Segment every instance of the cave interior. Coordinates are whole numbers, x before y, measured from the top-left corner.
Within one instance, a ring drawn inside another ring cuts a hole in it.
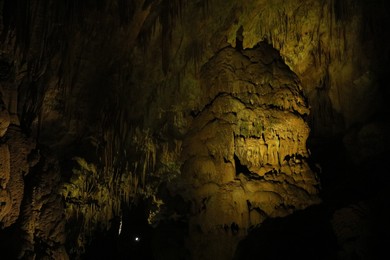
[[[0,259],[162,259],[384,259],[390,240],[390,177],[387,162],[390,155],[390,107],[387,102],[390,95],[388,79],[390,64],[390,8],[387,0],[257,0],[253,1],[195,0],[44,0],[0,0]]]

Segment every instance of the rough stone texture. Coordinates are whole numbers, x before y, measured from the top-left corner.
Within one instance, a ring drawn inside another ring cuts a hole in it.
[[[218,257],[227,259],[234,253],[225,248],[234,249],[236,244],[249,228],[260,224],[265,218],[285,216],[298,209],[303,209],[312,204],[319,203],[316,174],[310,169],[307,163],[308,154],[306,146],[309,130],[302,116],[308,113],[296,76],[284,65],[279,55],[268,45],[263,43],[253,49],[241,51],[231,48],[225,48],[202,67],[202,86],[206,101],[204,108],[195,117],[189,132],[184,139],[182,157],[183,162],[182,175],[186,189],[181,195],[192,201],[192,216],[190,217],[191,247],[195,259],[212,259]],[[223,241],[214,239],[220,233],[228,235]]]
[[[256,45],[260,39],[267,39],[275,48],[279,50],[286,63],[299,77],[302,82],[311,105],[315,107],[326,105],[333,109],[325,118],[320,116],[321,111],[313,111],[319,120],[323,120],[322,125],[331,118],[341,114],[347,127],[353,124],[364,122],[376,108],[381,97],[378,92],[378,87],[377,77],[372,73],[374,66],[372,57],[382,61],[384,57],[376,50],[381,49],[386,53],[388,52],[384,42],[374,40],[370,35],[375,34],[375,28],[381,28],[387,22],[382,20],[382,14],[387,8],[384,1],[379,1],[372,4],[362,1],[325,1],[321,2],[292,0],[293,1],[258,1],[246,2],[241,5],[233,5],[232,9],[236,16],[237,22],[231,25],[227,32],[228,42],[235,46],[237,29],[242,27],[243,48],[250,48]],[[323,104],[317,94],[319,90],[324,91],[320,96],[326,95],[330,100],[329,105]],[[338,127],[344,127],[340,121],[331,129],[327,129],[327,134],[339,131]],[[376,14],[370,18],[372,11]],[[347,98],[353,94],[353,99]]]
[[[20,207],[24,194],[24,182],[23,178],[28,174],[30,165],[28,158],[30,153],[34,147],[34,142],[24,136],[17,127],[10,127],[7,132],[6,139],[7,137],[7,145],[2,145],[2,156],[1,160],[4,161],[5,171],[9,164],[10,168],[8,178],[6,172],[4,172],[2,186],[6,188],[1,190],[2,194],[2,201],[3,201],[1,214],[2,218],[0,220],[3,227],[7,227],[13,224],[17,219],[19,217]]]
[[[10,117],[8,111],[0,106],[0,137],[3,137],[5,134],[7,130],[10,123]]]
[[[44,161],[39,163],[28,177],[26,181],[27,188],[24,201],[21,206],[21,212],[19,220],[20,230],[18,234],[20,243],[17,251],[18,259],[69,259],[65,247],[66,234],[65,229],[66,220],[64,214],[64,207],[62,199],[58,191],[60,180],[60,169],[58,163],[55,159],[51,159],[49,154]]]
[[[0,146],[0,182],[1,180],[0,185],[3,190],[5,190],[9,181],[10,177],[10,157],[8,145],[4,144]]]

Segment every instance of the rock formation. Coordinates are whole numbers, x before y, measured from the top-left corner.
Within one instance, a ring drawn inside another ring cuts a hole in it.
[[[307,162],[309,156],[306,147],[309,129],[303,118],[309,111],[303,97],[299,81],[283,62],[277,52],[266,43],[261,43],[253,49],[239,50],[229,47],[222,50],[202,67],[201,71],[204,106],[195,116],[189,132],[184,139],[182,157],[183,162],[182,173],[184,191],[182,195],[192,201],[190,222],[191,242],[195,244],[192,252],[196,259],[211,259],[226,254],[223,258],[228,258],[233,253],[225,248],[235,248],[235,243],[246,234],[249,228],[259,225],[265,218],[285,216],[298,209],[303,209],[312,204],[319,203],[316,174],[311,170]],[[230,237],[232,241],[215,239],[222,234]]]
[[[66,233],[65,228],[66,221],[63,210],[64,207],[62,198],[58,191],[58,187],[60,183],[59,166],[56,160],[47,156],[45,161],[41,161],[38,167],[33,168],[30,174],[26,180],[28,186],[25,190],[27,194],[25,194],[23,203],[21,205],[21,212],[19,218],[20,232],[20,237],[19,248],[16,249],[18,258],[29,259],[37,258],[44,259],[68,259],[68,255],[65,248]]]
[[[19,215],[20,206],[23,198],[24,186],[24,182],[23,178],[29,173],[29,166],[28,157],[34,147],[33,148],[34,143],[23,135],[18,127],[10,127],[6,133],[6,137],[9,141],[1,146],[2,160],[1,166],[2,170],[2,202],[3,200],[1,214],[2,218],[1,221],[3,226],[7,227],[15,223]]]

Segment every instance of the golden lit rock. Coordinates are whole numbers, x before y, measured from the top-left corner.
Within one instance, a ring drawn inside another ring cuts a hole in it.
[[[192,130],[184,140],[182,178],[189,184],[182,195],[192,201],[193,206],[189,225],[198,227],[206,236],[223,232],[225,228],[239,236],[244,236],[250,227],[259,225],[267,217],[285,216],[298,210],[320,202],[317,189],[318,181],[316,175],[310,168],[307,162],[309,156],[307,150],[306,143],[309,133],[309,129],[302,116],[308,113],[296,76],[284,66],[277,53],[269,46],[263,43],[248,51],[241,51],[231,48],[224,49],[202,67],[202,86],[205,90],[205,107],[193,121]],[[202,250],[207,255],[213,244]],[[266,55],[267,63],[263,62],[263,55]],[[195,237],[197,228],[193,228]],[[193,245],[195,250],[200,245]],[[251,73],[246,73],[249,67]],[[201,253],[198,257],[203,258]]]

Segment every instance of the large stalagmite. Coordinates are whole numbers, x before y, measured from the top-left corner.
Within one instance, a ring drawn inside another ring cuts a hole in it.
[[[235,244],[245,235],[249,228],[259,225],[265,218],[285,216],[297,210],[319,202],[316,175],[308,165],[309,156],[306,145],[309,129],[303,118],[309,113],[298,79],[283,62],[277,51],[264,42],[252,49],[240,50],[229,47],[222,50],[201,68],[203,108],[196,114],[192,125],[184,140],[182,156],[183,161],[182,176],[185,189],[181,194],[193,203],[190,220],[191,243],[192,253],[196,259],[214,259],[222,256],[227,259],[233,255]],[[222,239],[215,239],[222,234],[227,235]]]

